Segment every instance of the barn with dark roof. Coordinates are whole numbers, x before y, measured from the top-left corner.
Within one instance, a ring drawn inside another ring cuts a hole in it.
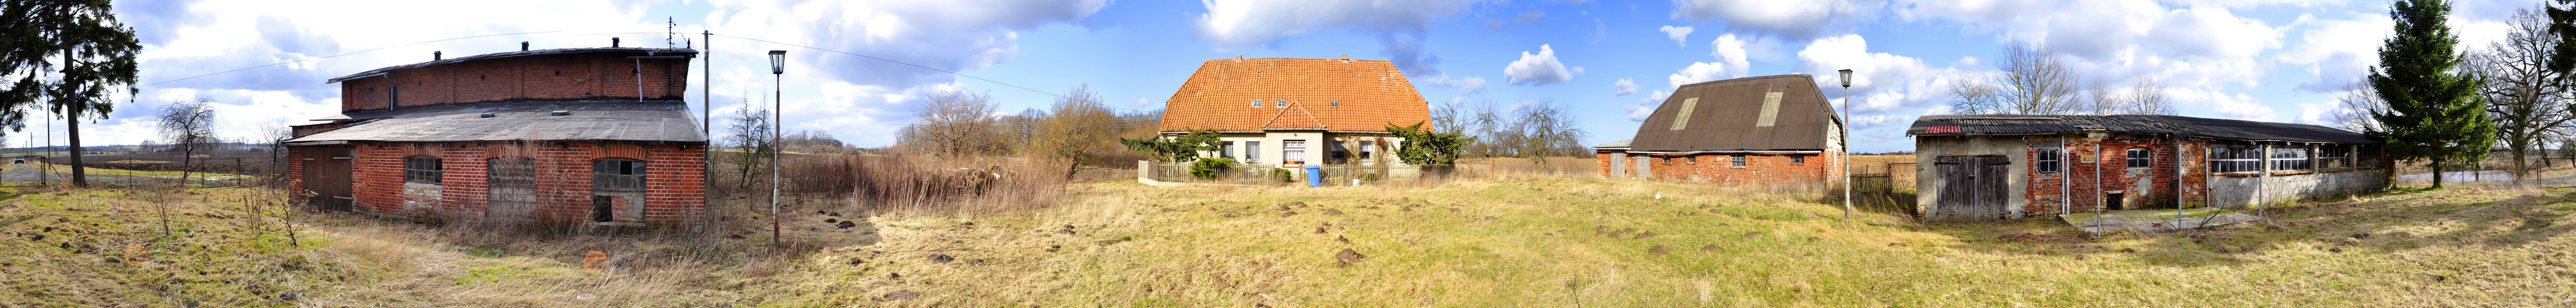
[[[1916,138],[1918,211],[1922,219],[1940,221],[1980,221],[2140,208],[2235,208],[2249,205],[2355,193],[2384,188],[2389,162],[2382,156],[2378,142],[2355,132],[2314,125],[2153,115],[1937,115],[1920,117],[1907,132]]]
[[[307,204],[318,209],[426,219],[507,221],[617,228],[682,226],[703,216],[704,150],[709,141],[682,99],[690,60],[699,52],[689,49],[643,48],[590,48],[531,50],[443,59],[371,70],[328,80],[341,85],[341,116],[292,127],[294,138],[280,142],[290,148],[289,181],[308,195]]]
[[[1839,138],[1842,122],[1811,76],[1799,74],[1721,80],[1680,86],[1639,126],[1632,139],[1595,146],[1601,177],[1621,179],[1646,179],[1738,185],[1787,186],[1821,188],[1840,181],[1845,146]]]

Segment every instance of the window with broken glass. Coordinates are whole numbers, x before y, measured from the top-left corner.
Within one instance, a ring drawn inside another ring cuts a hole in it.
[[[406,156],[405,173],[405,182],[410,183],[433,184],[441,184],[443,167],[440,158],[432,156]]]
[[[2261,171],[2263,159],[2260,148],[2254,145],[2224,144],[2224,145],[2211,145],[2210,160],[2212,172],[2223,173],[2257,172]]]
[[[594,191],[601,192],[639,192],[644,191],[646,180],[646,162],[640,160],[621,158],[605,158],[594,160]]]

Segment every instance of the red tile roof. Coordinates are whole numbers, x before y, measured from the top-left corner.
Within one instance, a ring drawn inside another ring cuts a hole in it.
[[[1260,131],[1267,128],[1327,129],[1333,131],[1383,131],[1386,125],[1408,126],[1419,122],[1430,129],[1428,104],[1403,75],[1388,61],[1376,60],[1278,58],[1208,60],[1167,101],[1167,109],[1159,127],[1162,132],[1207,129],[1223,131]],[[1289,101],[1292,107],[1278,108],[1279,100]]]

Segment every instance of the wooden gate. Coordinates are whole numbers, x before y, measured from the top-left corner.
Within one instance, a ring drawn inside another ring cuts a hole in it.
[[[353,198],[351,198],[351,166],[353,159],[350,154],[351,149],[343,147],[302,149],[302,159],[305,166],[303,173],[303,189],[314,193],[307,201],[307,205],[322,210],[348,212],[353,210]]]
[[[532,215],[536,205],[536,189],[533,159],[525,157],[496,157],[488,160],[489,173],[488,180],[489,192],[485,217],[517,221],[533,221]]]
[[[1984,156],[1938,156],[1935,160],[1938,174],[1943,184],[1930,213],[1926,215],[1927,220],[1942,221],[1992,221],[2007,218],[2011,213],[2006,207],[2009,188],[2005,180],[2010,174],[2006,171],[2011,159],[2003,156],[1988,155]]]

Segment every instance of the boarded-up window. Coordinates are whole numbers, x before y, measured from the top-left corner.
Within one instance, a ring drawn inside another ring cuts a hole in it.
[[[405,182],[410,183],[433,184],[441,184],[443,167],[441,163],[441,159],[433,156],[411,156],[406,158],[405,174],[406,172]]]
[[[1766,92],[1763,99],[1763,104],[1758,115],[1756,127],[1767,127],[1774,126],[1784,92]]]
[[[622,158],[605,158],[594,160],[594,173],[593,188],[595,192],[642,192],[645,186],[646,166],[645,161]]]
[[[1691,116],[1695,111],[1697,98],[1686,98],[1683,102],[1682,106],[1678,109],[1670,126],[1669,130],[1681,130],[1685,128],[1690,120]]]

